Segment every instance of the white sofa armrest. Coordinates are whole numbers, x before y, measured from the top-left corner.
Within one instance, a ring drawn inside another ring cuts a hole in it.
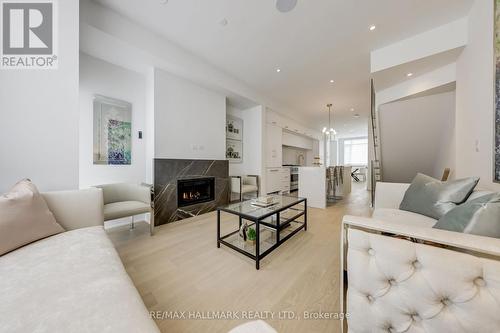
[[[104,225],[103,206],[103,194],[102,189],[92,188],[82,190],[62,191],[46,192],[42,194],[50,210],[54,215],[57,221],[66,231],[88,227]]]
[[[376,184],[375,197],[375,209],[382,208],[398,209],[403,199],[404,195],[410,184],[398,183],[393,183],[379,182]]]
[[[401,223],[390,222],[361,217],[352,216],[346,215],[343,220],[344,227],[353,227],[363,229],[370,231],[387,233],[404,236],[423,241],[430,242],[469,251],[495,256],[500,256],[500,239],[461,233],[437,229],[427,227],[423,227],[405,224],[403,220]]]

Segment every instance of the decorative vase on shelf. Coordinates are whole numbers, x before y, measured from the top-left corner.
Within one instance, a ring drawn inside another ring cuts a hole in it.
[[[241,226],[239,230],[239,236],[245,241],[247,241],[247,235],[248,227],[247,222],[244,222]]]

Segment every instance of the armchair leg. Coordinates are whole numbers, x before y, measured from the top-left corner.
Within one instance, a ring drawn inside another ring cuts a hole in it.
[[[131,229],[130,227],[131,230],[135,229],[135,223],[134,216],[130,217],[132,218]]]
[[[153,209],[151,209],[150,216],[150,236],[153,236],[154,234],[154,227],[155,229],[154,222],[154,213]]]

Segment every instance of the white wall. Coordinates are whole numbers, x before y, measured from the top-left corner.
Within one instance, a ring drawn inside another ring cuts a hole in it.
[[[453,176],[455,172],[455,124],[454,120],[455,106],[455,92],[446,93],[428,96],[387,104],[380,107],[379,112],[383,180],[390,182],[410,182],[418,171],[440,179],[445,167],[451,167]]]
[[[80,53],[80,122],[79,127],[80,147],[79,176],[81,188],[99,184],[121,182],[140,183],[146,181],[145,158],[145,139],[138,139],[138,131],[142,130],[145,135],[145,99],[146,81],[143,75],[84,54]],[[95,94],[126,101],[132,104],[132,165],[93,165],[93,99]]]
[[[227,114],[239,118],[243,120],[243,163],[229,163],[229,175],[256,175],[263,176],[262,162],[263,151],[262,149],[263,129],[262,125],[263,121],[263,112],[261,106],[254,107],[249,109],[242,110],[228,104],[227,109]]]
[[[0,76],[0,191],[5,191],[21,178],[30,177],[41,190],[73,189],[78,187],[78,68],[79,28],[77,23],[79,19],[79,1],[74,0],[59,1],[59,51],[59,68],[55,70],[2,70]]]
[[[226,97],[216,92],[200,86],[188,80],[176,76],[159,69],[155,69],[154,82],[154,93],[155,157],[160,158],[195,159],[215,159],[220,160],[225,159],[225,131],[226,109]]]
[[[155,156],[155,72],[154,68],[150,68],[146,74],[146,92],[145,111],[146,109],[145,118],[145,133],[143,133],[146,146],[145,151],[146,159],[145,163],[146,173],[146,183],[152,184],[154,180],[153,179],[154,168],[153,164],[153,160]]]
[[[494,28],[493,19],[493,1],[475,1],[469,15],[469,23],[468,44],[457,61],[456,128],[456,155],[457,177],[481,176],[480,187],[500,191],[500,185],[493,183],[493,147],[494,136],[493,132],[494,124],[494,54],[493,43],[494,39],[493,32]]]

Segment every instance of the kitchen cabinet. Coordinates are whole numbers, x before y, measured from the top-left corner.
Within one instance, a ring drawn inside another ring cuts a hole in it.
[[[266,190],[267,194],[272,193],[281,193],[281,194],[290,192],[290,168],[267,168],[266,178],[267,180],[267,186]]]
[[[313,148],[313,140],[309,138],[291,133],[284,131],[286,132],[283,132],[282,140],[282,144],[287,146],[301,148],[301,149],[312,150]]]
[[[279,127],[271,124],[267,124],[266,150],[266,167],[278,168],[282,166],[282,142],[283,130]]]
[[[299,124],[293,120],[287,117],[281,115],[275,112],[270,109],[267,109],[266,118],[266,123],[270,125],[278,126],[284,130],[303,136],[317,140],[322,140],[323,137],[321,133],[310,129],[303,126]]]

